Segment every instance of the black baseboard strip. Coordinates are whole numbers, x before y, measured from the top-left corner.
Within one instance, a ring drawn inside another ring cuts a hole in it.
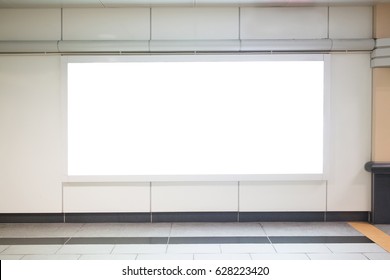
[[[65,213],[65,222],[68,223],[151,223],[151,217],[150,213]]]
[[[238,222],[238,212],[176,212],[159,212],[157,213],[152,213],[152,221],[155,222]]]
[[[329,222],[336,221],[347,221],[354,222],[359,221],[370,222],[370,212],[364,211],[357,211],[353,212],[326,212],[326,218],[325,220]]]
[[[332,212],[238,212],[165,212],[143,213],[30,213],[26,214],[12,213],[8,213],[0,214],[0,223],[94,223],[142,223],[181,222],[275,222],[338,222],[357,221],[370,222],[370,212],[362,211],[351,211],[347,212],[341,211],[337,212]]]
[[[64,215],[66,214],[60,213],[0,213],[0,223],[63,223],[64,221]]]
[[[240,222],[324,222],[324,212],[240,212]]]

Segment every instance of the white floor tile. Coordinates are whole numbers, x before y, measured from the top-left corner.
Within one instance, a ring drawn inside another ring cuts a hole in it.
[[[308,256],[305,254],[251,254],[252,260],[309,260]]]
[[[308,257],[312,260],[369,260],[362,254],[350,253],[352,254],[308,254]]]
[[[114,247],[114,245],[65,245],[56,253],[59,254],[81,254],[79,255],[88,254],[110,254]]]
[[[204,253],[209,254],[207,253],[214,254],[220,254],[221,252],[220,246],[216,244],[171,244],[173,245],[168,245],[168,248],[167,253],[181,254],[182,253],[192,253],[196,254],[197,253],[199,254]]]
[[[390,253],[366,253],[364,254],[368,259],[373,260],[390,260]]]
[[[223,254],[238,253],[276,253],[276,252],[274,248],[271,244],[222,244],[221,246],[221,250]]]
[[[276,248],[277,253],[331,253],[331,251],[323,244],[274,244],[275,250]]]
[[[7,249],[2,252],[2,254],[6,254],[29,255],[27,254],[35,255],[39,254],[41,255],[54,254],[60,249],[62,245],[10,245]]]
[[[174,223],[172,226],[171,237],[178,237],[187,236],[191,237],[210,236],[266,236],[264,231],[259,223]]]
[[[194,258],[193,254],[138,254],[136,259],[139,260],[193,260]]]
[[[195,260],[251,260],[251,258],[249,254],[195,254],[194,257]]]
[[[165,254],[167,249],[167,245],[163,244],[147,244],[143,245],[135,244],[131,244],[127,245],[115,245],[114,249],[111,254]]]
[[[26,255],[21,259],[24,260],[78,260],[80,257],[80,255]]]
[[[0,255],[0,260],[18,260],[22,259],[23,255]]]
[[[265,233],[269,236],[362,236],[362,234],[346,223],[342,222],[265,222],[261,223],[264,229]]]
[[[326,244],[327,247],[334,253],[385,253],[386,251],[376,244],[372,243],[358,243],[346,244],[342,243],[344,244]]]
[[[115,254],[117,255],[111,254],[105,254],[101,255],[83,255],[78,259],[81,260],[135,260],[137,255],[135,254]]]

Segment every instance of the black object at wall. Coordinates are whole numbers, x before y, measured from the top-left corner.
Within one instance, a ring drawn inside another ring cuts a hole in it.
[[[371,172],[372,176],[372,191],[371,222],[374,224],[390,224],[390,163],[384,163],[366,162],[365,167],[366,171]]]

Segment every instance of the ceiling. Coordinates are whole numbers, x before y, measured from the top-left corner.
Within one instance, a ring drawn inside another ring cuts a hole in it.
[[[318,5],[373,5],[379,3],[390,3],[390,0],[0,0],[0,8],[52,8],[81,7],[90,8],[121,7],[144,6],[195,6],[211,5],[215,6],[222,5],[234,5],[269,6],[290,6],[303,5],[307,6]]]

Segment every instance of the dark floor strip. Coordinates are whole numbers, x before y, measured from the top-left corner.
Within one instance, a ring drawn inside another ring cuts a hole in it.
[[[63,238],[0,238],[0,245],[48,245],[79,244],[269,244],[270,242],[275,244],[312,243],[373,243],[370,239],[364,236],[269,236],[268,238],[264,236],[258,237],[247,236],[235,237],[218,237],[215,236],[211,237],[171,237],[168,242],[168,237],[85,237]]]
[[[70,238],[0,238],[0,245],[62,245],[66,243],[69,239]]]
[[[219,244],[246,243],[259,243],[263,244],[270,243],[267,237],[171,237],[169,241],[169,244]]]
[[[364,236],[279,236],[275,237],[269,237],[270,241],[275,244],[282,243],[286,244],[287,243],[343,243],[372,243],[372,241],[368,238]]]
[[[167,244],[168,242],[168,237],[75,237],[70,239],[67,243],[68,244]]]

